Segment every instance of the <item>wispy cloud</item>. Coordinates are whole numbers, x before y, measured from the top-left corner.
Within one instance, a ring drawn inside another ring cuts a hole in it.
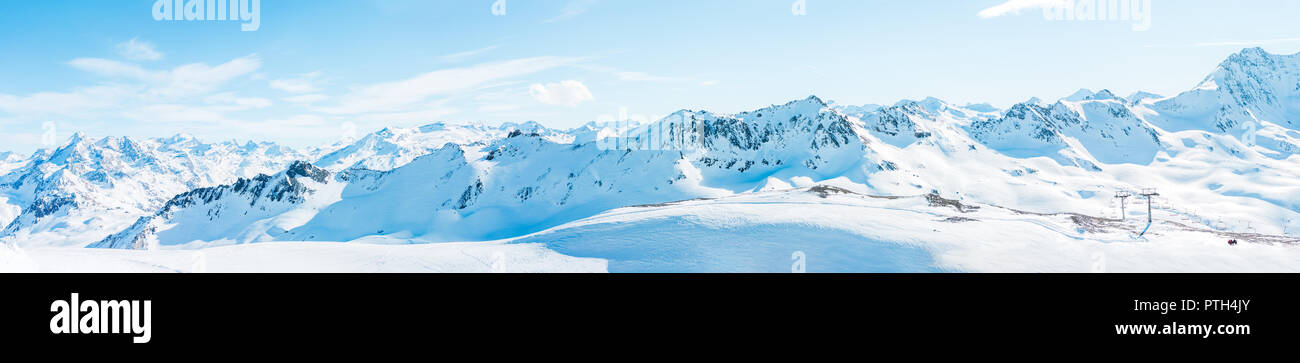
[[[198,63],[184,65],[168,70],[151,70],[132,64],[97,58],[78,58],[67,63],[74,68],[111,79],[122,79],[141,82],[149,87],[148,96],[165,99],[185,97],[209,92],[230,80],[250,74],[260,68],[262,60],[255,53],[215,66]]]
[[[571,19],[585,13],[599,1],[596,0],[572,0],[564,6],[560,14],[552,18],[543,21],[543,23],[552,23]]]
[[[654,75],[642,72],[630,71],[620,71],[614,73],[620,80],[634,82],[661,82],[682,81],[682,78]]]
[[[95,117],[100,112],[116,108],[127,100],[127,95],[139,92],[140,87],[121,85],[103,85],[77,88],[69,92],[40,92],[22,96],[16,95],[0,94],[0,111],[31,121],[54,116],[72,118],[88,118]]]
[[[1041,9],[1063,5],[1063,0],[1010,0],[1000,4],[984,9],[978,13],[979,18],[987,19],[999,17],[1007,15],[1018,15],[1021,11]]]
[[[265,98],[253,97],[240,97],[234,92],[223,92],[204,97],[204,102],[210,105],[217,106],[224,106],[228,107],[232,110],[240,110],[269,107],[274,103],[270,100]]]
[[[269,85],[271,88],[292,93],[307,93],[319,91],[319,85],[322,72],[318,71],[301,74],[293,78],[281,79],[272,80]]]
[[[1208,42],[1196,43],[1194,46],[1201,47],[1237,46],[1236,47],[1256,46],[1260,45],[1286,43],[1300,42],[1300,38],[1280,38],[1278,39],[1250,40],[1224,41],[1216,42]]]
[[[295,96],[287,97],[283,99],[284,101],[297,104],[311,104],[324,101],[330,98],[326,95],[320,94],[306,94]]]
[[[181,128],[207,128],[227,133],[236,119],[228,116],[233,112],[267,108],[274,104],[270,99],[242,96],[230,88],[231,81],[243,77],[247,78],[262,65],[257,55],[249,55],[214,66],[198,63],[188,64],[169,69],[151,69],[128,63],[100,58],[78,58],[66,63],[69,67],[103,78],[97,85],[76,87],[68,91],[44,91],[24,95],[0,94],[0,114],[8,115],[4,122],[16,122],[23,125],[41,125],[45,122],[55,122],[61,129],[82,130],[93,128],[120,134],[130,133],[147,134],[151,130],[158,130],[157,123],[172,123]],[[23,139],[12,145],[35,146],[51,146],[39,139]]]
[[[434,71],[426,73],[407,79],[370,85],[359,88],[342,97],[337,105],[321,108],[322,112],[338,114],[355,114],[379,112],[393,112],[397,110],[407,110],[436,96],[444,96],[472,89],[492,82],[535,73],[579,62],[582,58],[544,56],[510,60]]]
[[[122,57],[131,60],[158,60],[163,58],[163,54],[157,50],[152,43],[134,38],[126,42],[121,43],[116,46],[116,52]]]
[[[1274,44],[1280,44],[1300,42],[1300,38],[1277,38],[1273,39],[1247,40],[1235,40],[1221,41],[1203,42],[1183,44],[1152,44],[1143,46],[1146,48],[1184,48],[1207,47],[1250,47]]]
[[[631,71],[613,67],[591,64],[584,64],[577,67],[590,71],[604,73],[614,76],[617,80],[627,82],[660,82],[664,83],[675,82],[684,83],[697,82],[699,81],[688,77],[655,74],[639,71]]]
[[[445,62],[457,62],[466,60],[476,56],[499,48],[498,44],[477,49],[454,53],[441,56],[439,59]]]
[[[68,62],[68,65],[79,70],[106,77],[124,77],[140,81],[153,82],[160,82],[166,79],[166,72],[160,71],[150,71],[136,65],[113,60],[98,58],[79,58]]]

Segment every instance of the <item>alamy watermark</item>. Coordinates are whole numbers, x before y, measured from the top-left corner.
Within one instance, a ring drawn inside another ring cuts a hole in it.
[[[49,311],[53,313],[49,325],[49,331],[53,334],[116,334],[131,335],[134,343],[148,343],[151,339],[151,300],[100,300],[82,299],[78,293],[71,293],[68,300],[56,300],[51,303]]]
[[[152,13],[154,21],[222,21],[243,22],[240,29],[247,32],[260,30],[260,6],[261,0],[157,0],[152,7]]]
[[[490,8],[491,14],[495,16],[503,16],[507,15],[507,0],[497,0],[493,2]]]
[[[807,257],[805,251],[796,251],[792,253],[791,258],[792,262],[791,267],[791,273],[807,273]]]
[[[679,112],[662,118],[656,115],[649,116],[636,114],[629,115],[627,107],[620,107],[618,116],[608,115],[597,116],[596,126],[600,129],[596,137],[596,146],[602,150],[651,151],[689,151],[698,150],[703,147],[709,128],[708,120],[698,119],[688,112]]]
[[[498,251],[493,253],[491,257],[490,269],[492,273],[507,273],[507,261],[504,253]]]
[[[1090,273],[1107,273],[1106,255],[1104,252],[1093,252],[1090,257]]]
[[[1256,146],[1257,130],[1259,126],[1253,121],[1248,121],[1243,123],[1241,127],[1243,131],[1243,133],[1240,138],[1240,142],[1248,147],[1252,147]]]
[[[55,146],[58,141],[57,138],[57,127],[55,123],[51,121],[47,121],[42,124],[42,128],[41,141],[42,145],[49,147]]]
[[[1132,21],[1132,31],[1146,31],[1150,29],[1152,20],[1152,0],[1058,0],[1055,4],[1044,7],[1044,19],[1051,21]]]

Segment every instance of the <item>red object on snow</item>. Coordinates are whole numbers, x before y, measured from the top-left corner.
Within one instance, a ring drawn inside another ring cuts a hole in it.
[[[1238,241],[1234,239],[1232,239],[1228,241],[1229,246],[1230,245],[1232,245],[1234,246],[1238,244]]]

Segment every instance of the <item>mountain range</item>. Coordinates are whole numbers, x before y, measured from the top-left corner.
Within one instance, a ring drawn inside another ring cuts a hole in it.
[[[1160,189],[1159,208],[1203,230],[1283,236],[1300,228],[1300,55],[1273,55],[1254,47],[1230,56],[1195,88],[1168,98],[1142,91],[1122,98],[1107,90],[1083,90],[1050,104],[1036,98],[1001,110],[987,105],[954,105],[935,98],[886,105],[839,106],[815,96],[733,115],[686,109],[647,125],[595,124],[562,131],[531,123],[494,126],[435,124],[411,128],[388,128],[340,145],[299,150],[270,143],[205,143],[186,135],[157,139],[73,137],[67,144],[26,157],[0,152],[0,240],[14,245],[134,249],[193,248],[277,241],[378,241],[416,243],[500,240],[530,236],[563,226],[612,216],[627,207],[768,197],[796,189],[887,198],[926,197],[929,204],[982,205],[1034,215],[1058,214],[1121,219],[1114,197],[1118,190]]]

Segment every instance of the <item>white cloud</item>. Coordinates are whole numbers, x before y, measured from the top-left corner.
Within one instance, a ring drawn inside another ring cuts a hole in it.
[[[224,123],[229,121],[222,110],[214,107],[188,105],[168,103],[169,104],[148,104],[129,109],[121,113],[123,117],[144,123],[200,123],[213,124]]]
[[[68,62],[69,65],[80,70],[107,77],[123,77],[141,81],[152,82],[160,82],[166,77],[165,72],[150,71],[136,65],[117,61],[98,58],[79,58]]]
[[[424,102],[399,111],[369,113],[353,118],[364,121],[359,126],[368,128],[372,127],[376,128],[398,124],[425,123],[433,122],[445,116],[459,112],[457,108],[449,106],[451,100],[444,99],[428,102]]]
[[[203,101],[210,105],[225,107],[231,110],[240,110],[269,107],[274,103],[270,100],[265,98],[247,97],[239,97],[233,92],[225,92],[212,95],[205,98]]]
[[[523,108],[519,105],[509,104],[487,104],[479,106],[477,110],[484,113],[495,113],[502,112],[513,111]]]
[[[163,54],[156,50],[155,46],[151,43],[146,41],[140,41],[136,37],[126,42],[121,43],[116,46],[116,52],[122,57],[131,60],[158,60],[163,58]]]
[[[528,89],[533,98],[540,102],[545,104],[569,107],[574,107],[584,102],[593,100],[594,98],[589,90],[583,83],[573,80],[568,80],[557,83],[539,84],[534,84]]]
[[[615,77],[620,81],[631,82],[679,83],[696,83],[701,81],[691,77],[689,77],[655,74],[639,71],[622,70],[618,68],[599,65],[587,64],[582,64],[575,67],[595,72],[607,73]]]
[[[269,85],[271,88],[291,93],[309,93],[319,91],[319,79],[322,73],[319,71],[302,74],[294,78],[272,80]]]
[[[567,20],[578,16],[588,11],[592,6],[596,4],[597,0],[571,0],[563,9],[560,14],[552,18],[543,21],[543,23],[552,23]]]
[[[699,83],[700,86],[708,87],[715,86],[721,83],[717,80],[706,80]]]
[[[255,54],[214,66],[199,63],[184,65],[170,69],[150,69],[129,63],[97,58],[81,58],[66,62],[70,67],[105,79],[94,85],[75,87],[67,91],[42,91],[19,95],[0,93],[0,115],[7,116],[3,122],[14,122],[24,125],[41,125],[45,122],[56,122],[61,129],[121,135],[146,135],[185,129],[200,129],[229,133],[229,126],[241,122],[228,116],[232,113],[272,107],[273,101],[264,98],[240,96],[232,90],[225,89],[230,81],[253,74],[262,64]],[[32,148],[45,146],[37,140],[14,146]]]
[[[128,94],[139,92],[139,88],[122,85],[80,87],[70,92],[41,92],[23,96],[0,94],[0,110],[16,116],[38,117],[59,116],[71,118],[93,118],[97,112],[116,108],[126,100]]]
[[[338,105],[322,108],[322,112],[338,114],[354,114],[378,112],[390,113],[406,110],[435,96],[448,95],[474,89],[490,82],[531,74],[574,63],[582,59],[547,56],[517,59],[458,68],[445,69],[426,73],[408,79],[371,85],[359,88],[342,97]]]
[[[302,114],[282,118],[270,119],[257,124],[265,124],[281,126],[302,127],[317,127],[325,125],[328,121],[320,115]]]
[[[170,70],[150,70],[131,64],[110,60],[94,58],[81,58],[72,60],[68,64],[75,68],[109,78],[120,78],[142,82],[150,86],[145,96],[158,99],[170,99],[181,98],[208,93],[229,81],[256,71],[261,65],[260,58],[256,54],[238,58],[214,67],[199,63],[183,65]]]
[[[1205,42],[1174,44],[1149,44],[1144,46],[1144,48],[1168,48],[1172,49],[1181,48],[1208,47],[1231,47],[1236,48],[1262,46],[1272,44],[1295,43],[1300,43],[1300,38],[1278,38],[1274,39],[1238,40]]]
[[[189,95],[207,93],[232,80],[254,72],[261,67],[261,59],[255,55],[248,55],[213,67],[200,63],[184,65],[176,68],[166,74],[166,83],[151,91],[152,96],[163,97],[185,97]]]
[[[307,94],[301,95],[288,97],[284,98],[284,100],[291,103],[300,104],[311,104],[327,100],[329,97],[325,95],[319,94]]]
[[[486,47],[467,51],[450,54],[439,57],[439,59],[445,62],[453,62],[462,61],[473,57],[499,48],[499,46],[494,45]]]
[[[619,71],[614,74],[621,80],[635,82],[664,82],[679,81],[682,79],[678,78],[654,75],[642,72],[630,71]]]
[[[1256,46],[1270,44],[1300,42],[1300,38],[1280,38],[1278,39],[1246,40],[1230,41],[1196,43],[1195,46],[1200,47],[1217,47],[1222,46],[1243,47]]]
[[[1064,0],[1010,0],[1001,4],[981,10],[978,14],[979,18],[988,19],[1013,14],[1018,14],[1022,11],[1027,10],[1041,9],[1053,7],[1063,4]]]

